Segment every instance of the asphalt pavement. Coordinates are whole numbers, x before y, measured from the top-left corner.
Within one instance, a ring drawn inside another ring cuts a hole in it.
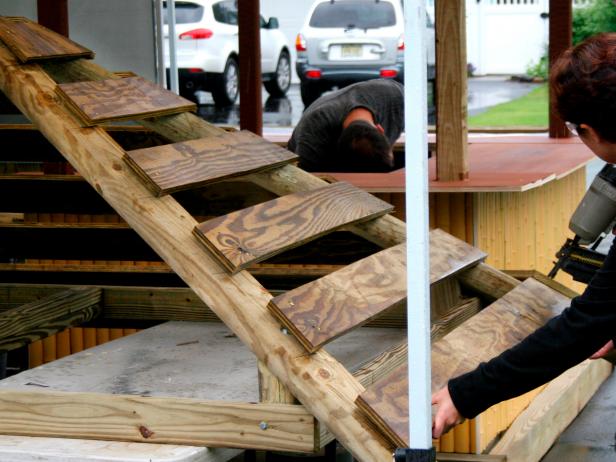
[[[494,105],[509,101],[520,97],[534,89],[538,84],[513,81],[507,76],[487,76],[468,79],[468,109],[469,115],[474,115],[484,111]],[[300,94],[299,84],[293,84],[285,98],[272,98],[263,90],[262,100],[264,105],[263,120],[264,127],[275,128],[285,128],[294,127],[301,117],[304,108]],[[209,93],[199,92],[200,103],[198,111],[199,115],[212,123],[235,126],[239,125],[239,104],[226,108],[216,108]]]

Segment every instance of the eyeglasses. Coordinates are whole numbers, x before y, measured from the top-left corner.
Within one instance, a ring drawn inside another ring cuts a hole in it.
[[[567,121],[565,121],[565,124],[567,128],[573,135],[578,136],[580,136],[578,134],[579,124],[577,124]]]

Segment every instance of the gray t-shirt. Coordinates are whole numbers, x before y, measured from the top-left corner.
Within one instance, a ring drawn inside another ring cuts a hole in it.
[[[373,115],[375,123],[384,127],[385,135],[391,144],[397,140],[404,128],[404,86],[393,79],[377,79],[354,84],[320,98],[313,103],[305,112],[293,132],[288,144],[288,149],[296,153],[300,158],[299,166],[310,171],[332,171],[339,170],[340,165],[337,161],[337,143],[341,133],[343,121],[351,110],[361,107],[369,110]]]

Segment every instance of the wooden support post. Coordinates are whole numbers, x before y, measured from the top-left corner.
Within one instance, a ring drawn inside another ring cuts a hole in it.
[[[261,136],[263,123],[262,116],[261,62],[260,27],[260,0],[238,0],[239,37],[240,101],[240,128],[248,130]]]
[[[563,52],[572,45],[572,2],[569,0],[550,0],[549,5],[549,63],[550,67]],[[568,138],[570,134],[563,121],[556,113],[553,107],[554,101],[554,95],[550,89],[549,124],[549,136],[553,138]]]
[[[37,0],[38,23],[58,33],[67,37],[69,36],[68,5],[68,0]]]
[[[467,179],[469,174],[468,158],[467,125],[467,77],[465,0],[436,1],[436,19],[435,23],[436,33],[436,101],[437,179],[444,181],[455,181]]]
[[[296,402],[295,398],[284,384],[268,370],[266,365],[262,361],[258,361],[258,377],[260,402],[265,403],[294,404]]]
[[[101,289],[93,288],[78,288],[68,290],[22,306],[8,310],[0,314],[0,352],[12,350],[61,331],[69,327],[92,319],[100,312]]]

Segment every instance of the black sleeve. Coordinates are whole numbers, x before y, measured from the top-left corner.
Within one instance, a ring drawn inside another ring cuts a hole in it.
[[[615,337],[616,331],[616,239],[602,267],[593,278],[582,295],[573,299],[570,307],[530,335],[520,343],[486,363],[482,363],[474,370],[449,381],[448,388],[455,406],[462,415],[468,418],[474,417],[496,403],[514,397],[531,390],[553,379],[571,367],[586,359],[609,341]]]

